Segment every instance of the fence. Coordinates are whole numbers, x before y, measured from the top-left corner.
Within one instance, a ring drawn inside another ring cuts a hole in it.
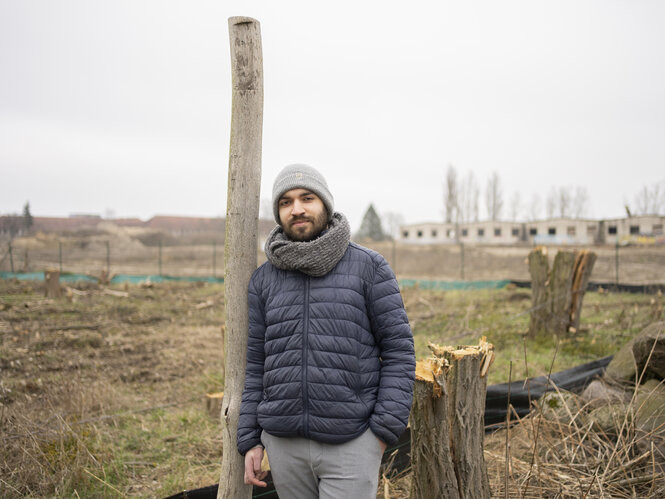
[[[4,251],[0,250],[0,272],[22,273],[41,272],[47,268],[57,269],[62,273],[79,274],[91,276],[100,276],[103,270],[108,275],[123,274],[127,275],[186,276],[211,277],[215,279],[223,276],[223,269],[218,266],[218,246],[215,240],[208,244],[181,246],[165,246],[161,243],[156,246],[145,246],[134,241],[117,243],[107,240],[94,240],[89,242],[81,241],[70,243],[57,242],[53,244],[40,246],[26,244],[21,241],[5,243]]]
[[[70,240],[23,238],[0,244],[0,272],[42,272],[47,268],[55,268],[61,272],[97,276],[103,271],[108,274],[209,277],[217,278],[224,276],[223,247],[215,240],[206,244],[170,245],[159,243],[149,247],[129,237],[120,240],[95,236]],[[441,281],[490,281],[503,280],[530,281],[526,260],[531,246],[430,245],[411,245],[402,243],[382,242],[365,244],[385,256],[401,280],[411,279]],[[591,278],[594,282],[629,284],[659,284],[665,280],[665,246],[630,246],[606,245],[590,247],[598,256]],[[258,262],[262,263],[265,259],[262,248],[257,248]],[[556,254],[557,247],[549,247],[550,259]]]

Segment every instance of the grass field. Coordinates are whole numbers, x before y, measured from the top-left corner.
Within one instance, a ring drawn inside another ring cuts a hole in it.
[[[222,330],[224,319],[224,286],[216,284],[180,283],[112,288],[112,294],[96,285],[82,286],[68,299],[44,299],[42,283],[0,280],[0,497],[52,497],[160,497],[218,482],[222,448],[218,420],[206,412],[205,393],[222,390]],[[483,335],[496,346],[497,358],[490,371],[489,383],[507,382],[512,364],[512,380],[559,370],[615,353],[620,346],[647,324],[665,318],[663,296],[589,293],[585,297],[580,331],[561,338],[527,339],[530,301],[530,291],[519,289],[443,292],[409,288],[402,291],[414,334],[418,358],[428,356],[427,342],[449,345],[473,344]],[[402,497],[397,484],[392,496]]]

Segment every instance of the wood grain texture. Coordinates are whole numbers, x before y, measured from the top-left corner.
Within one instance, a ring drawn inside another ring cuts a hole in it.
[[[224,396],[221,409],[223,452],[218,498],[251,498],[252,487],[244,484],[244,458],[236,451],[236,437],[240,405],[245,376],[248,327],[247,291],[250,278],[257,265],[257,242],[260,190],[263,107],[263,69],[260,25],[258,21],[245,17],[231,17],[229,21],[232,73],[232,113],[228,176],[228,188],[225,247],[225,330],[224,341],[225,371]]]

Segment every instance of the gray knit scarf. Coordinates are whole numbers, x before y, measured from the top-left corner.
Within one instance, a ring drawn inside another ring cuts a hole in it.
[[[286,270],[296,270],[314,277],[320,277],[325,275],[337,264],[344,254],[350,241],[350,226],[345,216],[339,212],[335,212],[332,219],[329,223],[327,231],[314,240],[305,242],[292,241],[285,235],[281,226],[276,226],[269,235],[265,244],[265,252],[268,259],[275,267]]]

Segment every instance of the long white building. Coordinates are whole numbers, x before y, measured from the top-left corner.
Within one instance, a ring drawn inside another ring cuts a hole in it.
[[[417,244],[503,244],[507,245],[526,244],[570,244],[574,245],[605,244],[628,244],[632,243],[655,244],[665,244],[665,235],[664,230],[665,216],[659,215],[637,216],[602,220],[563,218],[557,218],[528,222],[484,221],[465,223],[419,223],[400,226],[398,241]]]

